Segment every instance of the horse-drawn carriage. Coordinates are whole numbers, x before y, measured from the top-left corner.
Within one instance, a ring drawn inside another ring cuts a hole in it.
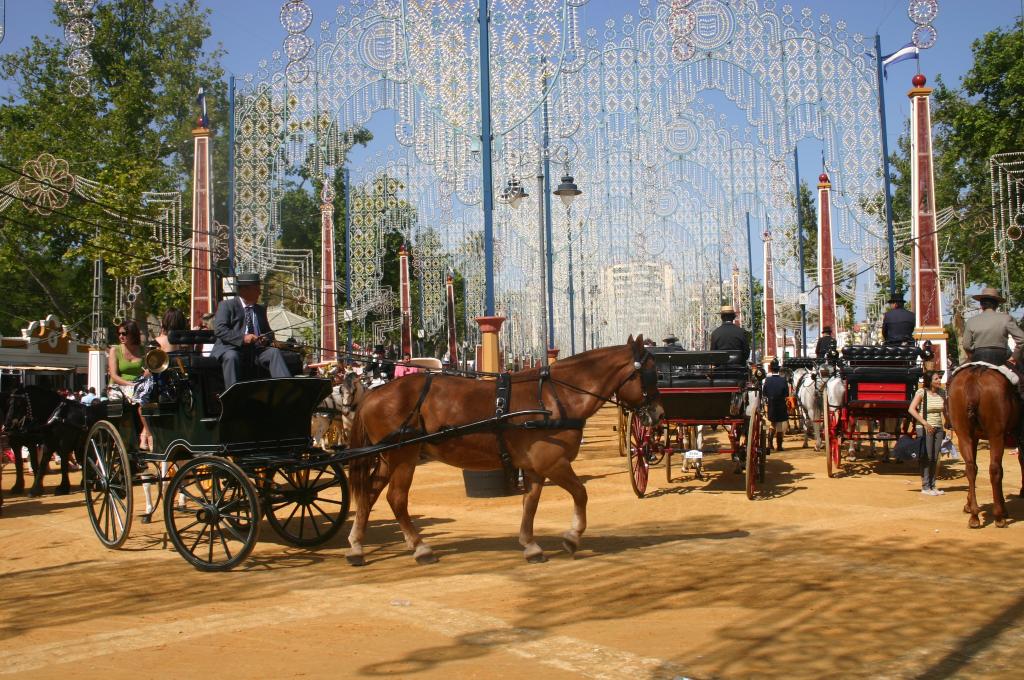
[[[257,542],[262,518],[289,544],[312,547],[328,540],[342,527],[348,511],[349,490],[342,467],[325,452],[310,445],[311,414],[330,390],[330,380],[304,377],[248,380],[225,389],[219,361],[194,350],[147,354],[147,367],[159,374],[158,398],[141,408],[154,440],[153,452],[138,450],[139,408],[127,400],[96,402],[96,421],[88,432],[83,463],[83,485],[90,521],[101,542],[109,548],[119,548],[129,535],[133,519],[135,485],[155,485],[164,499],[163,511],[167,534],[180,555],[201,570],[228,570],[245,560]],[[169,341],[178,346],[197,346],[214,341],[210,331],[174,332]],[[298,357],[284,354],[293,375],[302,371]]]
[[[823,410],[827,423],[825,429],[825,441],[828,475],[833,478],[842,468],[842,447],[844,443],[883,442],[886,446],[904,432],[909,419],[908,409],[923,373],[919,359],[930,360],[932,356],[930,343],[926,342],[923,347],[911,346],[847,346],[834,359],[840,372],[830,380],[823,394]]]
[[[632,487],[638,498],[645,495],[651,466],[664,462],[667,481],[672,482],[673,456],[678,456],[682,470],[693,469],[698,478],[703,479],[703,427],[716,426],[723,428],[729,444],[717,449],[717,453],[730,454],[743,464],[747,497],[753,499],[765,476],[765,463],[768,450],[764,416],[760,401],[760,384],[763,374],[759,369],[750,370],[736,353],[721,351],[681,351],[659,348],[653,351],[658,371],[658,389],[665,414],[660,424],[648,425],[633,414],[623,412],[620,417],[620,454],[627,456]]]

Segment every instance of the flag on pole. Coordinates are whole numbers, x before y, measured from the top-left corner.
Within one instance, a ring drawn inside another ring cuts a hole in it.
[[[209,128],[209,120],[207,110],[205,88],[200,87],[196,100],[201,112],[199,121],[201,126],[204,128]]]
[[[887,66],[910,59],[919,59],[919,49],[912,43],[907,43],[897,51],[882,57],[883,75],[887,79]]]

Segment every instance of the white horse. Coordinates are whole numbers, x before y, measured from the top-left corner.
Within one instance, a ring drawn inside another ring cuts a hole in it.
[[[831,372],[827,365],[822,365],[816,369],[798,368],[793,372],[793,378],[794,392],[797,398],[804,437],[803,446],[807,447],[809,438],[813,435],[815,443],[815,451],[820,451],[823,446],[822,434],[823,408],[822,396]]]
[[[347,445],[349,438],[356,409],[368,390],[359,375],[352,371],[348,371],[340,383],[334,386],[332,392],[319,406],[312,419],[311,432],[315,445],[321,448],[328,448]]]

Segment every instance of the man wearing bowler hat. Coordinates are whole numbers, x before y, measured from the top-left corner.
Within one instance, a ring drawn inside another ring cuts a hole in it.
[[[1012,336],[1019,347],[1024,346],[1024,334],[1009,314],[998,311],[998,306],[1005,301],[994,287],[985,287],[979,294],[971,296],[980,303],[981,313],[967,320],[961,345],[971,361],[983,361],[997,366],[1005,363],[1010,355],[1007,339]]]
[[[279,349],[268,346],[274,337],[269,324],[264,306],[258,304],[261,282],[258,273],[247,272],[237,275],[237,297],[220,302],[213,323],[216,340],[210,355],[219,360],[223,370],[225,389],[237,382],[245,353],[252,352],[256,363],[268,369],[273,378],[292,377]]]
[[[722,324],[712,332],[710,350],[717,350],[734,351],[740,353],[739,363],[745,364],[750,354],[750,343],[744,330],[735,324],[736,312],[731,305],[721,306],[720,313]]]
[[[670,334],[665,338],[663,340],[664,346],[666,349],[677,350],[683,350],[683,348],[679,342],[678,338],[675,336]]]
[[[902,294],[893,292],[888,301],[892,308],[884,314],[882,328],[884,344],[888,346],[897,346],[913,343],[913,334],[916,324],[916,320],[914,314],[904,308],[904,302]]]

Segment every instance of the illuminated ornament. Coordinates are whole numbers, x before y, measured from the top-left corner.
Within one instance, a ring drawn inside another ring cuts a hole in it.
[[[70,193],[75,188],[75,179],[71,172],[67,161],[45,153],[37,158],[26,162],[22,169],[23,176],[19,181],[18,187],[27,210],[43,215],[49,215],[54,210],[62,209],[67,205]]]
[[[93,60],[88,48],[95,37],[96,29],[89,15],[97,0],[58,0],[59,4],[67,11],[71,18],[64,27],[65,42],[71,50],[67,58],[67,65],[73,76],[69,83],[69,90],[74,97],[85,97],[91,92],[92,84],[87,74],[93,65]]]

